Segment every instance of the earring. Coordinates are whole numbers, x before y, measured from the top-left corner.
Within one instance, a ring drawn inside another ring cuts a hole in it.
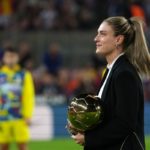
[[[115,45],[117,50],[119,47],[119,45],[116,43]]]
[[[118,44],[116,43],[115,42],[115,47],[118,48]]]

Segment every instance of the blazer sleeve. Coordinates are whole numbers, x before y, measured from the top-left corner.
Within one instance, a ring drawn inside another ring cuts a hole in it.
[[[128,71],[123,71],[125,72],[118,73],[118,75],[113,79],[112,84],[113,82],[113,91],[116,99],[115,102],[113,117],[106,123],[104,125],[100,125],[92,130],[86,131],[85,134],[85,147],[91,148],[102,147],[110,144],[114,144],[123,141],[128,134],[135,129],[139,104],[138,100],[139,98],[138,89],[139,91],[138,82],[136,76],[132,73]],[[108,90],[112,90],[112,89],[106,89]]]
[[[22,113],[24,118],[31,118],[33,114],[34,102],[35,97],[34,92],[34,86],[32,77],[31,73],[27,71],[25,74],[23,85],[22,94]]]

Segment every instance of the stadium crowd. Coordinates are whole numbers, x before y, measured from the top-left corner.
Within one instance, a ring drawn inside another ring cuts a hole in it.
[[[135,16],[139,16],[143,18],[146,22],[149,27],[150,23],[150,0],[125,0],[127,1],[121,0],[41,0],[0,0],[0,29],[9,30],[14,30],[12,31],[19,30],[23,31],[34,30],[76,30],[80,29],[82,30],[91,29],[96,26],[100,21],[109,16],[114,16],[119,15],[127,17]]]
[[[120,0],[41,0],[0,0],[0,31],[18,31],[22,32],[29,31],[38,31],[42,30],[55,31],[55,30],[59,31],[66,30],[64,31],[73,30],[90,30],[95,29],[101,20],[109,16],[121,15],[127,17],[135,16],[139,16],[145,20],[146,24],[145,28],[148,42],[149,45],[150,41],[150,34],[149,30],[150,20],[150,0],[126,0],[128,1]],[[105,61],[96,57],[95,55],[91,57],[91,62],[87,64],[84,68],[66,68],[63,64],[63,57],[59,49],[59,43],[50,43],[47,51],[44,51],[40,61],[40,66],[37,67],[34,61],[34,58],[30,44],[26,41],[22,41],[16,46],[18,50],[20,57],[20,64],[22,67],[31,71],[34,79],[36,92],[37,95],[43,95],[46,97],[52,97],[60,95],[64,97],[68,100],[74,95],[81,93],[89,92],[95,94],[100,90],[98,89],[105,65]],[[143,78],[143,82],[145,95],[145,100],[150,102],[150,80]],[[7,46],[11,46],[11,41],[5,41],[1,47],[0,52],[0,56],[2,56],[3,49]],[[62,100],[62,97],[59,99]]]

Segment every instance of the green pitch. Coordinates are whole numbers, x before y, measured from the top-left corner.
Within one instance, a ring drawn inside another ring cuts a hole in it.
[[[56,139],[48,141],[31,141],[29,144],[29,150],[82,150],[82,146],[79,145],[75,143],[72,139],[68,138],[63,138],[59,139]],[[14,145],[13,143],[10,150],[17,150],[15,143]]]
[[[148,137],[146,137],[146,150],[150,150],[150,136]]]
[[[56,139],[49,141],[32,141],[29,143],[29,147],[30,149],[28,150],[82,150],[82,146],[77,145],[72,139],[68,139],[62,138],[60,139]],[[150,136],[146,138],[146,150],[150,150]],[[11,147],[11,150],[17,150],[16,145],[13,144]]]

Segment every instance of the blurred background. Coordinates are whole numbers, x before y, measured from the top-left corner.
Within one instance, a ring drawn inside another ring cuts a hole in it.
[[[3,54],[4,47],[11,46],[16,48],[20,56],[20,65],[32,73],[34,81],[36,96],[36,105],[31,127],[31,136],[30,149],[34,150],[35,149],[41,148],[45,150],[51,148],[55,150],[64,149],[79,150],[83,148],[74,143],[71,139],[69,141],[69,134],[65,128],[67,115],[67,106],[70,99],[75,95],[82,93],[89,93],[97,94],[99,90],[99,86],[103,70],[106,64],[104,59],[95,55],[95,44],[93,40],[97,32],[97,29],[102,20],[110,16],[124,16],[128,18],[134,16],[139,16],[146,22],[145,26],[145,30],[148,46],[150,46],[150,0],[0,0],[0,61]],[[145,130],[147,146],[150,150],[148,146],[148,138],[150,135],[150,79],[144,77],[142,78],[145,97]]]

